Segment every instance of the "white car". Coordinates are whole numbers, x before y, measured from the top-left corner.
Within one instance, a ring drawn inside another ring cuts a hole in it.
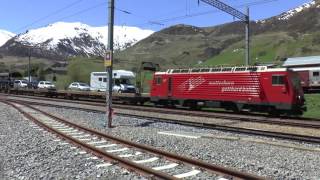
[[[79,82],[74,82],[70,84],[68,88],[68,89],[73,90],[86,91],[90,91],[90,86],[88,84]]]
[[[52,82],[48,81],[39,81],[38,86],[39,89],[55,89],[55,86]]]
[[[15,80],[14,83],[14,88],[27,88],[28,84],[28,81],[24,80]]]

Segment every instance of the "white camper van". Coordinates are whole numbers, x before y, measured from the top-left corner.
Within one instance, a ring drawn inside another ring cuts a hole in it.
[[[134,85],[134,80],[135,76],[133,72],[124,70],[113,70],[113,88],[112,88],[114,92],[123,93],[135,93],[136,89]],[[93,72],[91,73],[90,84],[90,90],[95,91],[106,91],[107,77],[107,73],[105,72]]]

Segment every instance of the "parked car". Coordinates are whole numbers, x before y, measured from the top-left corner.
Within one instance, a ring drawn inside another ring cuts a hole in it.
[[[69,85],[68,89],[73,90],[86,91],[90,91],[90,86],[88,84],[80,82],[74,82]]]
[[[48,81],[39,81],[38,86],[39,89],[55,89],[56,88],[54,84],[52,82]]]
[[[14,88],[27,88],[28,84],[29,83],[25,80],[15,80],[14,82],[14,86],[13,84]]]

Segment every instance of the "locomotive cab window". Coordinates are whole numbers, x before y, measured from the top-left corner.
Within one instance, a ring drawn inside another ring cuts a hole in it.
[[[160,77],[156,77],[156,84],[159,85],[162,83],[162,78]]]
[[[272,78],[272,85],[284,85],[285,83],[284,78],[286,77],[282,75],[273,75]]]
[[[315,77],[319,77],[319,74],[320,72],[313,72],[313,76]]]

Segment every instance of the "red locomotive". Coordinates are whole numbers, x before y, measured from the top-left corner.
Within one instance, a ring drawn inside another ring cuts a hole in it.
[[[165,72],[155,72],[150,95],[151,101],[157,104],[168,105],[180,105],[193,108],[206,107],[220,107],[228,110],[239,111],[247,110],[251,111],[287,114],[294,114],[299,115],[303,113],[306,109],[304,105],[304,95],[300,83],[299,76],[294,72],[284,68],[270,69],[265,66],[256,66],[252,67],[226,67],[183,69],[170,69]]]

